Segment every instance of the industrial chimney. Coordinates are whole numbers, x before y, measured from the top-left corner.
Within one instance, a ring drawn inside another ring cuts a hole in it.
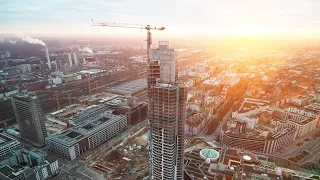
[[[51,63],[48,50],[47,46],[45,46],[46,53],[47,59],[48,68],[51,70]]]

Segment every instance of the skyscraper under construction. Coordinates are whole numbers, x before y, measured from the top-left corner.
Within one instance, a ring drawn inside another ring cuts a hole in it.
[[[165,41],[160,41],[158,49],[152,49],[149,53],[150,59],[148,67],[148,85],[149,107],[149,118],[148,122],[149,130],[149,167],[151,179],[156,180],[164,180],[177,179],[182,180],[184,171],[183,164],[184,140],[184,132],[185,116],[187,93],[187,89],[183,84],[179,84],[177,80],[176,53],[173,49],[169,49],[169,42]]]

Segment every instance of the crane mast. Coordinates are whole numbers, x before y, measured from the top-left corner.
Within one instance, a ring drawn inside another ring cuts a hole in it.
[[[147,30],[147,61],[149,64],[150,60],[149,54],[152,42],[152,37],[151,30],[165,30],[165,27],[153,27],[150,25],[143,25],[135,24],[119,23],[107,22],[95,23],[93,22],[92,26],[112,27],[127,28],[143,29]]]
[[[150,59],[149,54],[152,42],[152,36],[150,30],[148,30],[147,33],[147,62],[150,63]]]

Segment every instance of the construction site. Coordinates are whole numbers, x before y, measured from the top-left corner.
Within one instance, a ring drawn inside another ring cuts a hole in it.
[[[46,117],[48,121],[50,134],[54,134],[55,132],[59,132],[65,128],[69,128],[83,122],[109,110],[113,110],[115,114],[121,114],[126,116],[128,124],[132,125],[142,121],[146,119],[147,113],[147,105],[144,101],[140,101],[137,97],[129,96],[122,96],[115,94],[104,92],[100,93],[97,93],[90,96],[81,96],[78,98],[68,98],[70,104],[62,108],[58,108],[59,110],[47,114]]]
[[[118,95],[113,94],[104,92],[100,93],[97,93],[90,96],[85,95],[75,98],[74,97],[62,98],[57,99],[58,109],[59,110],[49,113],[49,116],[58,120],[65,121],[62,119],[72,119],[73,116],[79,111],[87,109],[90,109],[90,106],[94,105],[98,105],[103,103],[118,96]],[[62,99],[67,99],[69,103],[63,108],[60,107],[59,102]]]
[[[102,174],[107,179],[125,179],[130,180],[147,178],[148,174],[148,157],[147,144],[148,146],[147,138],[147,134],[145,128],[143,131],[139,131],[136,137],[129,138],[124,142],[118,145],[119,147],[110,151],[105,154],[101,154],[89,167],[98,173]]]
[[[140,121],[141,107],[145,107],[139,102],[128,103],[130,99],[139,94],[126,94],[125,98],[122,93],[123,89],[132,89],[136,82],[135,77],[123,80],[123,78],[113,82],[105,84],[106,82],[101,80],[103,76],[91,77],[88,69],[84,75],[85,79],[76,81],[66,85],[62,89],[46,90],[41,90],[36,93],[39,98],[45,113],[48,121],[47,126],[50,135],[61,132],[64,129],[75,125],[85,118],[89,118],[95,115],[102,113],[108,109],[119,110],[124,115],[128,110],[135,114],[138,108],[139,119]],[[142,92],[146,91],[144,86],[139,86],[136,91]],[[111,99],[113,104],[108,104]],[[120,109],[118,108],[122,107],[126,110]],[[115,90],[110,91],[111,87]],[[142,95],[137,98],[141,99]],[[130,119],[130,114],[127,119]],[[48,112],[49,109],[53,110]],[[141,82],[141,79],[137,80]]]
[[[135,72],[123,71],[115,72],[108,74],[103,74],[99,76],[95,76],[89,75],[89,73],[85,71],[81,76],[83,76],[83,79],[66,82],[61,86],[55,87],[45,90],[40,90],[36,92],[37,97],[40,99],[41,105],[45,113],[51,112],[54,110],[60,110],[60,106],[62,107],[67,105],[76,100],[80,97],[86,95],[92,96],[94,94],[104,92],[108,92],[110,88],[116,87],[124,83],[133,81],[137,79],[141,78],[145,76],[145,72],[140,71],[136,73]]]

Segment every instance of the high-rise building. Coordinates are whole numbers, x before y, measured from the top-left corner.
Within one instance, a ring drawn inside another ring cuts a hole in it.
[[[73,65],[72,58],[72,54],[70,53],[68,53],[68,57],[69,65],[72,66]]]
[[[183,179],[184,168],[183,165],[184,141],[185,112],[186,108],[187,89],[183,84],[179,84],[177,80],[176,55],[175,51],[173,49],[169,49],[169,44],[167,41],[159,42],[159,48],[150,50],[150,61],[148,67],[148,85],[149,107],[148,123],[149,137],[149,168],[151,179],[156,180]]]
[[[63,56],[64,60],[64,64],[66,64],[70,67],[72,67],[76,65],[78,65],[78,58],[76,53],[75,52],[73,53],[65,53]]]
[[[27,94],[18,94],[20,95],[13,96],[12,99],[12,103],[15,115],[19,128],[21,137],[26,140],[34,144],[34,145],[41,146],[45,145],[45,137],[47,137],[47,134],[45,124],[45,118],[43,114],[41,106],[36,96],[30,96]]]

